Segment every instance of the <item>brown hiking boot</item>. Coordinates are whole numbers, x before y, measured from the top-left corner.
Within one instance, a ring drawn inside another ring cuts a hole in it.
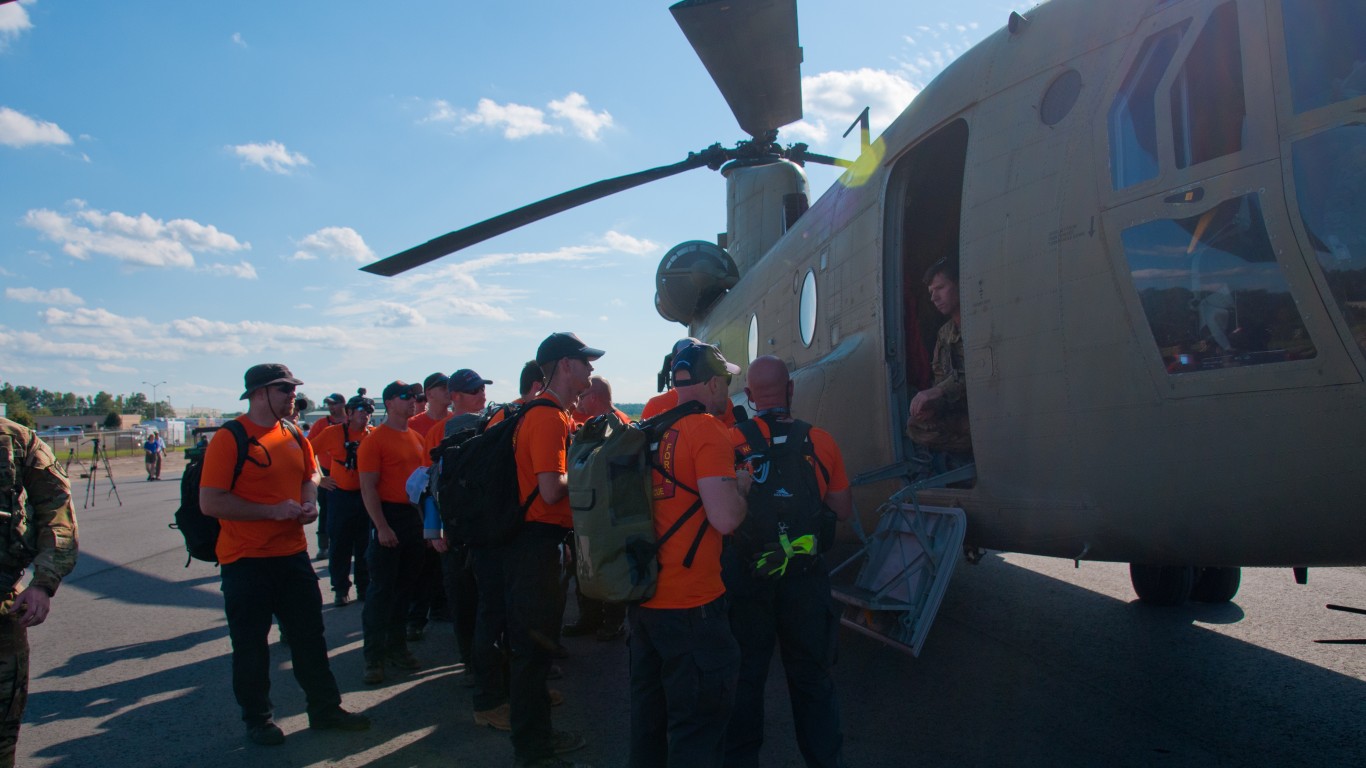
[[[477,711],[473,712],[474,723],[479,726],[487,726],[498,730],[511,731],[510,718],[510,705],[506,702],[490,710]]]

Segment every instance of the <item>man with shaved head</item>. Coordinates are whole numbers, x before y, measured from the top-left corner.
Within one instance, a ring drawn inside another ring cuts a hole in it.
[[[807,766],[843,766],[839,708],[831,672],[839,623],[830,594],[828,569],[821,554],[832,544],[835,522],[852,516],[852,495],[841,454],[830,433],[793,418],[790,412],[794,388],[785,363],[775,356],[762,356],[750,363],[745,391],[757,414],[730,430],[738,461],[750,467],[754,480],[747,495],[749,515],[735,533],[722,559],[725,588],[731,600],[731,628],[742,654],[734,708],[726,731],[725,766],[757,766],[763,738],[765,684],[775,644],[780,647],[793,713],[796,739]]]

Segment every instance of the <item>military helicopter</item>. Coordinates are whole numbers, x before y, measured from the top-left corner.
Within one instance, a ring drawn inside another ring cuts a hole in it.
[[[930,382],[930,353],[941,318],[928,301],[921,274],[940,257],[957,259],[976,479],[971,488],[923,489],[919,501],[965,512],[968,546],[1073,559],[1129,562],[1139,598],[1158,603],[1232,600],[1242,565],[1303,567],[1366,564],[1366,260],[1366,7],[1355,0],[1052,0],[1009,22],[945,69],[875,141],[864,132],[860,157],[848,162],[777,144],[777,130],[802,117],[795,0],[684,0],[670,9],[749,138],[731,149],[713,145],[675,164],[591,184],[448,234],[363,268],[389,276],[575,206],[693,168],[720,169],[727,182],[728,229],[718,242],[684,242],[665,255],[658,272],[656,309],[738,360],[777,354],[794,369],[797,413],[835,433],[858,486],[859,507],[867,511],[906,483],[897,474],[914,450],[902,430],[910,399]],[[807,161],[842,165],[844,175],[812,205],[803,166]]]

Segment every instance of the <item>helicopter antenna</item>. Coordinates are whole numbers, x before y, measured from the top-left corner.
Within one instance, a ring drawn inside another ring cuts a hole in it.
[[[860,126],[860,155],[871,146],[870,125],[870,107],[866,106],[856,119],[844,133],[843,137],[847,138],[856,126]]]

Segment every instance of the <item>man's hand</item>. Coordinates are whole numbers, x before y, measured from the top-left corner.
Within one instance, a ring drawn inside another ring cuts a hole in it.
[[[389,548],[397,547],[398,543],[398,537],[389,525],[378,525],[375,527],[376,535],[376,539],[381,546]]]
[[[315,501],[306,501],[301,506],[301,510],[298,518],[300,523],[305,524],[311,523],[319,517],[319,511]]]
[[[20,626],[29,627],[38,625],[44,622],[50,611],[50,597],[45,590],[30,585],[18,594],[14,602],[13,611],[19,618]]]
[[[338,488],[337,480],[329,475],[322,477],[318,484],[320,488],[328,490],[334,490]]]
[[[944,393],[939,387],[931,387],[916,394],[910,405],[909,416],[911,420],[918,421],[931,417],[934,410],[941,406]]]
[[[449,549],[449,544],[444,538],[426,539],[428,547],[439,553],[446,553]]]

